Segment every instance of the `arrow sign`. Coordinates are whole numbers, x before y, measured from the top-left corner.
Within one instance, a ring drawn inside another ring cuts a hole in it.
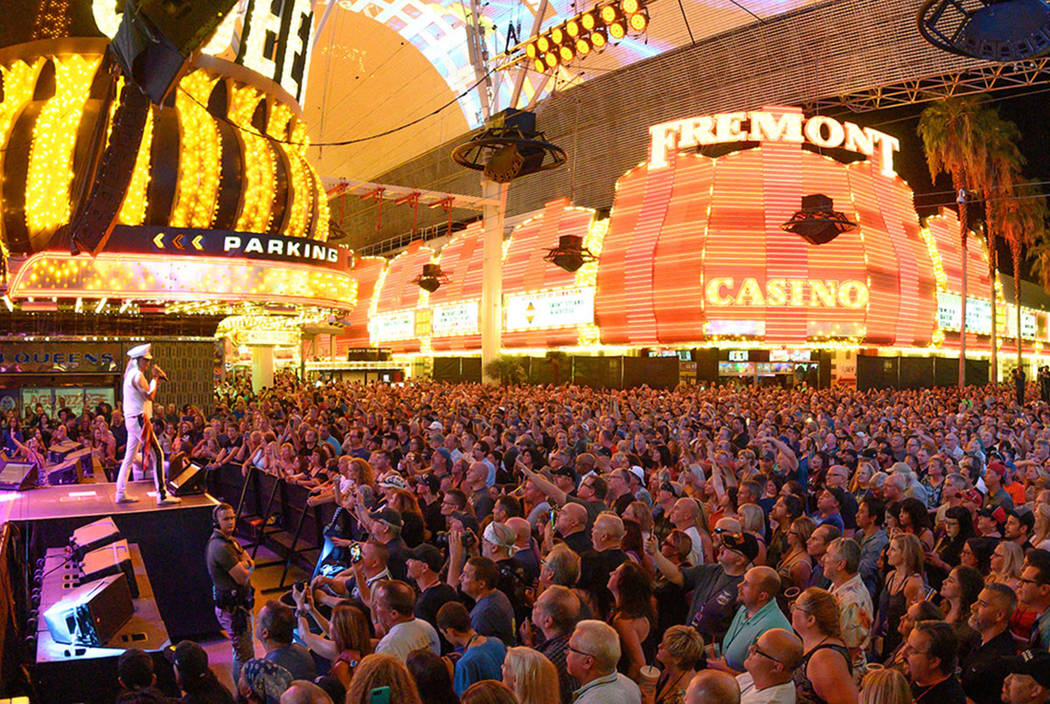
[[[164,234],[166,233],[160,232],[153,238],[153,242],[155,246],[159,249],[164,249],[165,247],[163,242]]]
[[[199,251],[203,251],[203,247],[202,243],[204,236],[202,235],[198,235],[194,237],[191,243],[193,247]]]
[[[183,242],[183,234],[178,234],[180,235],[176,235],[173,241],[173,244],[177,249],[182,250],[184,249]]]

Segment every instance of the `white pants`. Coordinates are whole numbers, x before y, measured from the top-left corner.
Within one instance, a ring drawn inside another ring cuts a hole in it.
[[[126,484],[136,457],[143,448],[144,423],[149,421],[142,415],[125,417],[125,426],[127,433],[127,441],[125,454],[117,476],[116,489],[116,498],[123,498],[125,494]],[[163,455],[158,443],[154,442],[152,449],[157,458],[153,475],[155,486],[159,499],[165,497],[164,482]],[[143,473],[147,469],[143,467]]]

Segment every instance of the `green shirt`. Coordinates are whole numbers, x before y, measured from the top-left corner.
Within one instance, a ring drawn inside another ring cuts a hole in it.
[[[756,642],[759,636],[766,631],[775,628],[780,628],[791,631],[791,626],[778,605],[776,599],[772,599],[767,604],[759,609],[754,615],[749,617],[747,607],[741,606],[736,613],[723,640],[723,655],[728,666],[737,671],[744,671],[744,661],[747,656],[749,647]]]

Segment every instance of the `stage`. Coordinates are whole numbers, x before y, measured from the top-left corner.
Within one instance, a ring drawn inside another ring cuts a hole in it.
[[[114,483],[75,484],[31,489],[26,491],[0,491],[0,522],[10,522],[18,528],[19,553],[31,564],[44,557],[49,549],[65,546],[75,529],[106,516],[112,517],[123,537],[138,546],[153,589],[160,614],[173,642],[186,638],[208,637],[221,631],[214,617],[210,580],[205,563],[205,548],[212,530],[211,513],[217,501],[208,494],[183,496],[180,504],[157,506],[153,482],[129,482],[126,494],[141,500],[128,504],[116,504]]]

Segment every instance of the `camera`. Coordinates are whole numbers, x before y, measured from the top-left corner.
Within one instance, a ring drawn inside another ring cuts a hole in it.
[[[306,588],[306,582],[302,580],[298,580],[300,581],[296,581],[293,588],[295,592],[303,592]]]
[[[462,535],[461,542],[464,548],[470,548],[476,545],[478,541],[477,537],[473,531],[467,530]]]
[[[355,542],[349,547],[349,551],[351,562],[355,564],[361,561],[362,557],[362,549],[360,543]]]

